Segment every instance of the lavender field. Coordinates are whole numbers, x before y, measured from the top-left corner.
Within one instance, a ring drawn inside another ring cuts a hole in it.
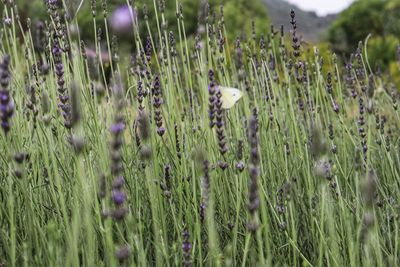
[[[363,38],[350,56],[344,56],[305,42],[298,32],[302,22],[296,20],[296,10],[286,11],[290,28],[270,25],[267,18],[261,32],[255,23],[249,23],[247,31],[232,39],[233,27],[225,21],[224,6],[206,5],[194,33],[189,35],[185,25],[195,18],[185,15],[185,4],[172,0],[173,11],[164,1],[122,1],[116,10],[107,5],[107,1],[79,1],[74,14],[67,11],[67,1],[55,0],[38,1],[45,13],[44,19],[22,17],[24,11],[12,0],[2,0],[2,22],[0,32],[0,267],[13,266],[400,266],[400,93],[400,45],[392,56],[394,73],[372,66],[369,59],[368,43],[371,36]],[[81,33],[79,14],[86,7],[92,36]]]

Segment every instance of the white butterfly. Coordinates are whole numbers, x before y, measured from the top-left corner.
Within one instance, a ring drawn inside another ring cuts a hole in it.
[[[219,89],[222,95],[221,99],[222,101],[222,108],[225,109],[229,109],[233,107],[237,101],[241,99],[243,95],[243,92],[238,89],[234,88],[219,86]]]

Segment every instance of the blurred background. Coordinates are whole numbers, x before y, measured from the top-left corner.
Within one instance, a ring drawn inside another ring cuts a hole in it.
[[[289,13],[291,9],[295,10],[300,34],[303,38],[304,44],[317,45],[322,52],[332,50],[343,59],[348,58],[357,47],[359,41],[364,41],[368,34],[372,34],[368,44],[369,59],[372,65],[389,72],[397,68],[395,61],[400,35],[400,0],[337,0],[333,1],[321,0],[197,0],[181,0],[185,19],[186,36],[193,37],[202,30],[198,23],[204,15],[208,2],[218,17],[220,13],[220,4],[224,5],[224,11],[225,21],[229,43],[233,45],[236,38],[251,33],[251,20],[255,21],[257,36],[270,34],[270,23],[273,23],[277,32],[282,24],[285,28],[287,34],[290,28],[289,19]],[[79,30],[81,37],[90,43],[94,35],[93,21],[91,13],[91,4],[96,3],[97,13],[96,18],[99,27],[104,27],[103,8],[103,0],[65,0],[64,4],[68,11],[65,17],[70,20],[77,18],[79,22]],[[15,0],[18,7],[22,24],[31,17],[33,27],[38,21],[47,19],[45,0]],[[153,0],[137,0],[131,2],[137,9],[135,16],[139,21],[143,21],[144,15],[144,6],[147,2],[148,16],[150,28],[156,29],[157,25],[154,14]],[[108,18],[113,18],[117,23],[124,23],[123,13],[112,14],[116,9],[126,4],[127,0],[107,0]],[[165,11],[169,29],[176,30],[176,0],[167,0]],[[121,43],[131,40],[128,34],[123,34],[119,36]],[[144,37],[148,34],[144,23],[139,23]],[[0,3],[1,14],[5,19],[4,4]],[[113,23],[108,19],[108,24]]]

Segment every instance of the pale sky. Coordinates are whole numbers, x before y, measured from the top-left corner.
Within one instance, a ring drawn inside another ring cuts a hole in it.
[[[286,0],[286,1],[296,5],[305,10],[310,11],[314,11],[319,15],[325,15],[333,13],[336,13],[341,11],[348,7],[353,1],[354,0]]]

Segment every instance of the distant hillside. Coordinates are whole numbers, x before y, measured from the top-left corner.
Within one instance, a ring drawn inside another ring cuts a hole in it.
[[[300,33],[306,40],[313,41],[317,41],[322,38],[333,21],[336,19],[337,15],[331,15],[320,17],[314,12],[309,12],[302,10],[298,7],[283,0],[262,0],[266,5],[268,10],[267,11],[273,24],[278,28],[283,24],[286,32],[292,28],[289,22],[290,18],[289,14],[291,9],[294,9],[296,12],[296,19],[298,23],[298,29]]]

